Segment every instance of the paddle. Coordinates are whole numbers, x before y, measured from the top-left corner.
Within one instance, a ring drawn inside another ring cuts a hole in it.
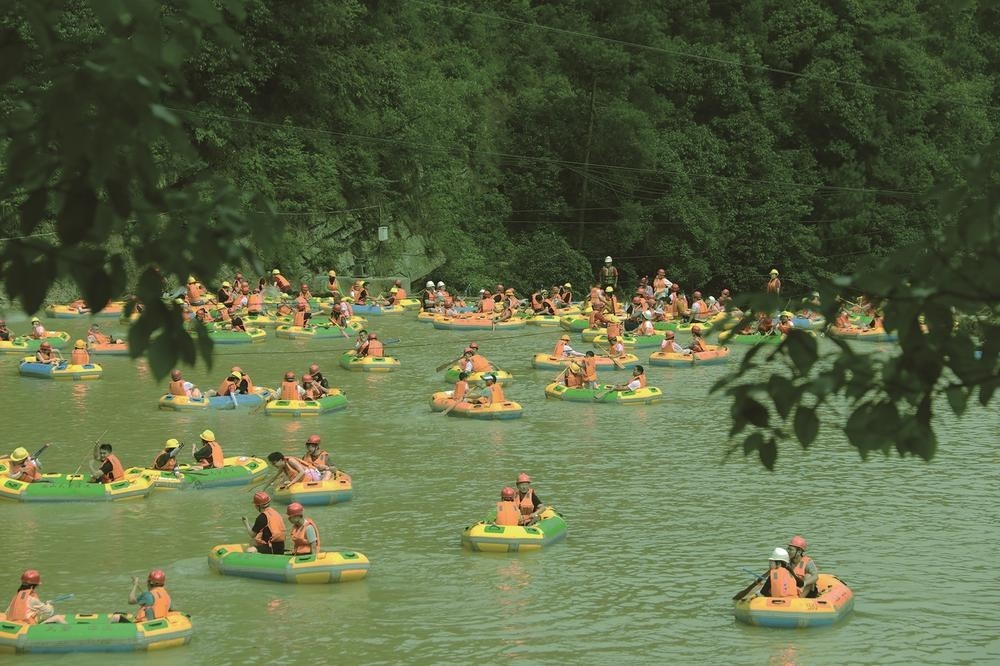
[[[248,533],[251,537],[255,536],[254,532],[253,531],[247,518],[244,516],[245,517],[241,517],[241,519]]]
[[[738,593],[733,598],[734,601],[739,601],[752,589],[767,577],[767,573],[758,575],[747,569],[741,567],[741,569],[755,576],[755,580],[749,585]]]
[[[47,601],[50,605],[52,603],[70,600],[76,596],[72,593],[66,593],[57,596]]]
[[[176,460],[178,455],[185,445],[185,443],[181,443],[168,455],[168,460],[172,459]],[[179,471],[175,465],[173,472],[174,476],[179,478],[183,475]]]
[[[553,378],[552,382],[559,382],[563,377],[569,370],[569,367],[566,367],[559,373]]]
[[[97,448],[100,442],[104,437],[110,428],[110,424],[94,443],[93,448],[89,455],[84,458],[73,473],[73,476],[76,476],[88,458],[92,458],[96,459],[97,455]],[[70,479],[69,483],[72,483],[73,479]]]
[[[51,444],[52,443],[46,443],[40,447],[31,457],[37,464],[38,459]]]
[[[610,351],[608,348],[601,347],[596,341],[593,345],[601,351],[605,353],[615,366],[620,369],[624,369],[625,366],[615,357],[611,356]]]

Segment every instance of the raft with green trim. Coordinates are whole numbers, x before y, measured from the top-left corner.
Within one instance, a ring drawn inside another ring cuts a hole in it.
[[[99,379],[103,376],[103,368],[100,364],[89,363],[81,365],[68,363],[64,360],[58,364],[41,363],[36,361],[34,356],[23,357],[19,365],[19,372],[20,376],[48,379],[83,381]]]
[[[431,322],[435,329],[448,330],[498,330],[519,329],[525,327],[525,320],[511,318],[505,321],[494,320],[492,316],[476,316],[474,317],[437,317]]]
[[[154,481],[150,476],[142,475],[109,483],[89,483],[89,475],[49,473],[43,474],[40,480],[29,484],[6,476],[9,469],[5,460],[0,462],[0,499],[25,502],[71,502],[94,501],[121,501],[146,498],[154,488]]]
[[[445,316],[445,315],[431,311],[420,311],[417,316],[417,321],[425,323],[431,323],[437,319]]]
[[[246,551],[247,547],[241,544],[222,544],[212,548],[207,556],[210,568],[222,575],[243,577],[276,582],[300,584],[323,584],[355,581],[363,579],[370,569],[370,561],[364,554],[351,551],[323,551],[316,555],[273,555]]]
[[[359,314],[377,316],[401,314],[405,311],[405,308],[399,305],[363,304],[365,305],[354,304],[352,307],[353,311]]]
[[[166,394],[159,399],[158,404],[159,409],[164,410],[184,411],[199,410],[207,410],[210,406],[209,398],[205,396],[197,397],[197,398],[184,395],[180,395]]]
[[[561,329],[573,332],[580,332],[589,327],[590,322],[589,317],[577,314],[575,315],[566,315],[560,318],[559,324]]]
[[[154,480],[154,488],[158,490],[203,489],[222,487],[245,486],[264,475],[268,468],[267,461],[261,458],[249,456],[224,457],[224,466],[220,468],[197,469],[186,463],[178,465],[175,471],[166,471],[134,467],[125,470],[125,479],[131,479],[142,476],[148,476]]]
[[[314,339],[348,339],[357,334],[357,330],[349,326],[345,328],[331,324],[318,324],[318,325],[302,327],[297,326],[281,325],[275,329],[275,336],[279,338],[298,340],[303,339],[309,340]]]
[[[88,353],[92,355],[115,356],[127,356],[129,352],[127,343],[88,343],[87,348]]]
[[[537,369],[557,370],[566,368],[575,362],[579,364],[583,357],[557,357],[551,354],[540,353],[533,355],[532,366]],[[626,354],[617,358],[618,365],[608,356],[595,356],[597,363],[597,368],[603,370],[624,370],[634,368],[639,362],[639,358],[633,354]]]
[[[397,304],[407,310],[419,309],[422,305],[421,300],[417,298],[406,298],[398,300]]]
[[[264,342],[267,336],[265,330],[260,328],[248,327],[245,332],[228,329],[210,330],[208,334],[215,344],[247,344]]]
[[[245,326],[261,328],[266,327],[274,327],[280,325],[291,325],[293,318],[291,315],[280,316],[276,315],[260,314],[244,314],[240,316]]]
[[[358,371],[378,373],[384,373],[393,371],[399,369],[401,365],[400,361],[394,357],[388,356],[377,357],[369,356],[358,358],[355,351],[351,350],[341,355],[339,359],[339,365],[343,368],[352,371]]]
[[[843,328],[832,326],[829,330],[829,335],[845,339],[858,340],[862,340],[870,342],[894,342],[898,340],[897,334],[887,332],[882,328]]]
[[[80,308],[66,304],[50,304],[45,309],[46,316],[50,318],[63,319],[67,319],[87,317],[119,317],[123,315],[125,305],[125,301],[111,301],[99,312],[93,312],[88,308]]]
[[[502,402],[488,405],[474,402],[463,402],[451,407],[456,402],[452,399],[453,391],[435,392],[430,399],[431,410],[435,412],[441,412],[451,408],[447,415],[452,416],[470,418],[480,420],[507,420],[521,418],[523,414],[523,408],[519,403],[506,400]]]
[[[111,614],[79,614],[66,616],[67,623],[29,624],[7,620],[5,614],[0,612],[0,653],[61,653],[84,652],[130,652],[159,650],[184,645],[190,642],[193,630],[189,615],[176,611],[170,611],[166,617],[139,623],[111,623]]]
[[[664,339],[664,334],[654,335],[639,335],[637,336],[625,333],[622,337],[621,341],[624,347],[641,348],[652,348],[659,347],[662,343]],[[608,346],[608,338],[606,334],[601,334],[594,337],[592,342],[598,345]]]
[[[519,315],[519,318],[523,319],[526,324],[531,326],[554,327],[560,326],[561,319],[561,315],[535,314],[526,314],[524,315]]]
[[[781,343],[783,336],[776,334],[769,335],[753,334],[733,334],[731,331],[720,334],[719,341],[727,344],[756,345],[764,344],[777,345]]]
[[[495,513],[485,520],[468,527],[462,533],[461,538],[462,546],[473,551],[486,552],[508,552],[535,551],[551,545],[565,538],[567,534],[567,526],[564,519],[551,507],[546,507],[535,524],[526,526],[501,526],[494,523]]]
[[[19,355],[23,355],[30,351],[37,351],[37,344],[34,350],[30,346],[28,338],[22,337],[16,337],[11,340],[4,340],[0,341],[0,354]]]
[[[688,354],[661,351],[652,353],[649,358],[649,364],[653,366],[678,367],[692,367],[696,365],[708,365],[725,363],[729,357],[729,350],[726,346],[705,345],[706,351]]]
[[[266,405],[264,409],[266,415],[273,416],[304,417],[317,416],[346,408],[348,403],[347,397],[340,389],[331,388],[328,394],[317,400],[273,400]]]
[[[545,394],[547,398],[559,399],[564,401],[606,404],[639,405],[653,404],[662,401],[663,395],[659,388],[647,386],[636,390],[614,391],[611,385],[605,385],[596,390],[587,388],[578,387],[570,388],[559,382],[555,382],[545,386]]]
[[[320,481],[301,481],[284,488],[279,487],[273,494],[273,498],[276,503],[287,504],[298,502],[306,506],[322,506],[335,504],[350,500],[353,495],[353,487],[352,476],[337,469],[332,479]]]
[[[24,351],[37,352],[42,342],[49,342],[52,347],[56,349],[61,349],[69,343],[70,339],[70,333],[63,331],[46,331],[46,338],[33,338],[29,336],[20,336],[16,337],[11,341],[4,341],[0,342],[0,353],[23,353]]]
[[[763,581],[735,603],[734,614],[737,621],[752,625],[779,628],[802,628],[830,626],[847,616],[853,608],[853,593],[843,581],[831,574],[819,573],[816,588],[819,596],[812,598],[804,598],[794,597],[786,598],[764,597],[759,594]]]
[[[483,381],[483,375],[490,374],[496,376],[496,383],[501,384],[509,383],[515,380],[510,372],[501,369],[478,372],[471,372],[466,380],[471,383]],[[457,382],[459,378],[460,372],[459,366],[457,364],[450,367],[446,370],[444,378],[446,382],[453,383]]]

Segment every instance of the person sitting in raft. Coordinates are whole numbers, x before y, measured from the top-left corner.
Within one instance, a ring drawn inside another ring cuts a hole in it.
[[[421,293],[421,297],[422,306],[424,311],[433,311],[436,304],[436,298],[435,283],[430,280],[426,283],[425,288]]]
[[[368,335],[368,331],[365,329],[360,329],[356,335],[355,340],[355,351],[357,352],[367,343]]]
[[[248,394],[254,392],[254,386],[250,375],[242,370],[241,366],[235,366],[231,368],[231,375],[237,376],[239,379],[237,386],[238,393],[243,394]]]
[[[665,335],[660,348],[661,352],[681,354],[687,355],[692,353],[691,349],[682,347],[679,343],[676,342],[674,331],[666,331]]]
[[[563,334],[555,345],[553,352],[553,356],[560,358],[581,357],[585,354],[576,351],[571,347],[569,343],[571,339],[568,334]]]
[[[37,462],[24,447],[17,447],[10,455],[9,459],[11,464],[7,473],[7,477],[26,483],[31,483],[37,481],[42,476]]]
[[[493,522],[497,525],[502,526],[517,526],[521,524],[522,515],[516,500],[516,490],[511,487],[504,487],[501,492],[500,501],[496,506],[496,517]]]
[[[310,286],[306,283],[300,283],[299,293],[298,297],[304,299],[308,303],[313,297]]]
[[[597,362],[597,358],[592,350],[588,350],[580,362],[583,373],[583,386],[587,388],[594,389],[598,389]]]
[[[317,482],[321,480],[322,476],[320,472],[307,464],[304,460],[293,456],[286,456],[280,452],[275,451],[269,454],[267,458],[270,463],[280,472],[284,472],[286,476],[286,481],[278,486],[279,489],[284,489],[295,483],[302,481],[307,482]]]
[[[838,328],[845,329],[853,327],[848,313],[846,309],[841,308],[838,312],[834,325]]]
[[[234,293],[232,288],[232,284],[228,281],[223,281],[216,293],[216,299],[220,304],[224,304],[227,308],[232,305],[234,298]]]
[[[791,320],[791,313],[787,312],[782,312],[779,316],[779,322],[777,326],[778,331],[783,335],[788,334],[795,327]]]
[[[358,280],[355,291],[356,293],[355,300],[355,304],[360,305],[368,305],[369,293],[364,280]]]
[[[171,381],[169,384],[169,392],[171,395],[184,396],[197,399],[202,397],[201,391],[190,382],[186,381],[182,378],[181,370],[175,369],[171,371]]]
[[[724,311],[724,307],[718,301],[715,296],[710,295],[707,300],[708,310],[708,315],[717,314]]]
[[[467,402],[469,387],[468,378],[470,373],[464,370],[459,373],[459,377],[454,386],[453,389],[451,398],[457,403],[462,403]]]
[[[282,275],[279,269],[276,268],[272,270],[272,285],[284,294],[290,294],[292,291],[291,283]]]
[[[100,330],[100,325],[97,323],[93,323],[88,330],[87,337],[87,342],[92,345],[97,344],[125,344],[125,339],[117,336],[105,334]]]
[[[564,283],[559,296],[563,303],[563,307],[569,307],[573,301],[572,284],[569,282]]]
[[[90,356],[86,349],[86,343],[82,338],[75,341],[73,350],[71,352],[70,363],[74,365],[86,365],[90,363]]]
[[[6,621],[24,623],[29,625],[58,623],[67,624],[64,615],[56,615],[51,601],[42,601],[37,594],[37,587],[41,584],[40,573],[36,570],[30,569],[23,572],[20,579],[21,583],[18,590],[6,609]]]
[[[58,350],[53,349],[52,345],[47,341],[41,343],[38,350],[35,355],[35,361],[33,362],[54,365],[62,364],[63,360]]]
[[[136,604],[141,606],[134,617],[124,613],[116,613],[111,615],[110,619],[111,623],[140,623],[165,618],[171,610],[171,598],[165,587],[166,574],[162,570],[154,569],[147,575],[147,590],[139,594],[140,580],[137,576],[132,576],[132,585],[128,600],[130,604]]]
[[[718,302],[723,310],[732,303],[732,298],[730,290],[727,288],[723,288],[720,293],[718,300]]]
[[[310,374],[306,374],[302,376],[302,387],[301,400],[317,400],[326,395],[328,391],[325,388],[318,384]]]
[[[708,310],[708,306],[703,299],[701,291],[693,291],[693,299],[690,308],[690,317],[692,321],[703,321],[707,318]]]
[[[47,337],[46,330],[37,317],[31,319],[31,330],[28,337],[35,339],[43,339]]]
[[[264,300],[260,288],[256,288],[247,298],[247,313],[250,315],[260,315],[264,314]]]
[[[329,453],[321,448],[321,437],[317,433],[309,436],[306,442],[306,452],[302,459],[306,465],[319,472],[321,481],[333,479],[337,468],[330,462]]]
[[[367,356],[375,358],[382,358],[384,355],[384,345],[378,338],[377,333],[374,331],[368,334],[367,339],[358,350],[357,355],[359,358]]]
[[[343,312],[342,303],[335,303],[333,306],[329,315],[329,324],[336,327],[345,328],[348,324],[348,316]]]
[[[761,335],[771,335],[774,331],[774,325],[772,317],[766,312],[762,312],[758,315],[757,324],[757,333]]]
[[[626,354],[623,342],[620,337],[609,337],[608,340],[609,347],[608,348],[608,357],[614,359],[625,357]]]
[[[223,381],[216,392],[216,396],[224,397],[237,394],[239,391],[239,384],[242,379],[242,374],[237,372],[231,372]]]
[[[644,369],[642,365],[636,365],[633,371],[631,380],[624,384],[615,384],[610,391],[622,392],[623,391],[635,391],[646,387],[646,377]],[[599,396],[595,395],[595,399],[599,399]]]
[[[526,525],[536,523],[539,515],[545,510],[545,506],[538,497],[531,486],[531,479],[529,475],[523,472],[518,475],[516,482],[517,494],[515,500],[520,510],[522,516],[521,523]]]
[[[653,311],[646,309],[641,314],[641,320],[638,326],[634,331],[634,335],[641,336],[651,336],[657,334],[653,322]]]
[[[884,330],[884,317],[881,311],[876,311],[873,315],[872,319],[869,323],[867,328],[871,330]]]
[[[787,549],[790,556],[790,564],[799,589],[799,596],[804,598],[817,596],[816,584],[818,580],[818,568],[815,562],[805,554],[807,543],[803,537],[796,535],[791,538]]]
[[[233,316],[230,326],[230,330],[234,332],[241,332],[246,333],[247,331],[244,321],[241,316]]]
[[[259,513],[252,527],[244,516],[243,522],[254,542],[247,548],[247,552],[255,552],[265,554],[283,555],[285,551],[285,523],[280,513],[270,507],[271,498],[266,492],[258,491],[253,496],[253,502]]]
[[[319,364],[313,363],[308,367],[308,373],[313,377],[313,382],[325,389],[329,389],[329,380],[321,373]]]
[[[664,299],[667,297],[669,288],[672,283],[666,276],[665,268],[659,268],[652,281],[653,295],[654,299]]]
[[[224,456],[221,444],[216,441],[216,436],[212,430],[206,429],[199,435],[202,442],[202,447],[194,452],[193,456],[196,462],[192,467],[196,469],[216,469],[224,467]]]
[[[112,444],[105,442],[99,445],[97,453],[97,461],[100,465],[92,476],[90,483],[111,483],[119,480],[124,477],[124,468],[117,456],[112,453]]]
[[[152,462],[151,468],[155,470],[166,471],[173,471],[177,466],[177,453],[181,443],[175,438],[171,438],[166,440],[164,447],[157,455]]]
[[[399,296],[400,291],[399,287],[394,286],[390,288],[388,297],[386,297],[385,302],[386,307],[393,307],[399,304],[403,297]]]
[[[305,517],[303,504],[293,501],[286,510],[291,526],[290,534],[292,542],[292,553],[297,556],[310,555],[317,555],[321,552],[319,532],[318,528],[312,520]]]
[[[497,307],[497,303],[488,289],[483,289],[480,294],[480,300],[476,307],[478,313],[493,313]]]
[[[335,270],[332,269],[328,271],[328,281],[326,287],[327,293],[332,297],[336,297],[340,296],[340,288],[337,279],[337,275]]]
[[[603,309],[606,314],[616,314],[620,309],[618,300],[614,292],[614,287],[609,286],[604,289],[603,305],[604,303]]]
[[[483,380],[486,384],[485,394],[478,398],[478,403],[488,405],[500,404],[505,401],[505,397],[501,385],[497,383],[495,375],[489,373],[482,376]]]
[[[798,597],[798,592],[795,577],[791,571],[789,554],[784,548],[776,547],[769,558],[769,569],[768,576],[763,585],[760,592],[762,596],[779,598]]]
[[[471,372],[487,372],[495,370],[495,365],[485,357],[479,354],[479,345],[475,342],[470,343],[468,348],[473,352],[469,360],[471,361],[472,367]]]
[[[311,312],[308,311],[308,303],[304,300],[300,300],[296,302],[296,309],[293,318],[292,325],[302,328],[306,326],[311,317]]]
[[[692,341],[688,348],[693,353],[699,353],[707,351],[702,334],[702,330],[700,326],[695,325],[691,327]]]
[[[303,399],[304,389],[297,383],[295,373],[291,371],[287,371],[280,386],[279,395],[279,399],[287,401]]]
[[[293,314],[293,309],[288,302],[289,296],[286,294],[281,294],[279,303],[276,309],[276,315],[280,317],[286,317]]]
[[[5,320],[0,320],[0,341],[12,341],[15,337],[11,331],[8,328]]]

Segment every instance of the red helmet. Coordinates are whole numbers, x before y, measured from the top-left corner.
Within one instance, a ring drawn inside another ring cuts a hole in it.
[[[311,364],[308,369],[309,373],[313,374],[319,372],[320,368],[318,364]]]
[[[516,492],[514,488],[510,487],[504,487],[501,492],[501,500],[514,500]]]
[[[371,339],[377,339],[377,335],[376,332],[373,331],[369,333],[368,338]]]
[[[294,502],[288,505],[286,512],[289,517],[296,516],[300,516],[303,514],[304,508],[302,504],[297,502]]]
[[[313,381],[313,379],[312,375],[308,374],[304,374],[302,377],[302,381],[305,382],[309,382]]]
[[[702,331],[701,327],[697,325],[695,325],[690,328],[691,332],[696,334],[700,334]]]
[[[30,569],[24,571],[21,576],[21,584],[27,584],[36,585],[40,584],[40,573],[36,570]]]
[[[254,506],[261,507],[267,506],[270,502],[270,497],[267,493],[262,491],[259,491],[254,494],[253,499]]]
[[[520,484],[521,483],[531,483],[531,477],[525,473],[522,473],[518,475],[516,483]]]
[[[321,443],[321,437],[315,434],[309,436],[306,442],[307,444],[318,445]]]
[[[802,537],[798,535],[791,537],[789,545],[800,549],[804,551],[807,549],[807,541]]]
[[[154,569],[148,573],[147,583],[162,586],[165,584],[166,576],[165,572],[159,569]]]
[[[295,373],[291,371],[287,371],[284,376],[285,377],[285,381],[294,381],[295,379]]]
[[[474,350],[478,349],[479,347],[478,343],[474,342],[473,342],[469,344],[469,348],[473,349]]]

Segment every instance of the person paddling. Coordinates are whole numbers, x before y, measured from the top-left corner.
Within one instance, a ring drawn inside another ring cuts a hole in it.
[[[112,444],[105,442],[99,445],[97,458],[100,466],[91,478],[91,483],[111,483],[119,480],[124,477],[124,467],[116,455],[112,451]]]
[[[761,591],[761,596],[784,598],[798,596],[795,578],[790,568],[789,559],[789,554],[785,549],[778,547],[773,551],[769,560],[769,571]]]
[[[818,580],[818,567],[813,559],[805,555],[808,542],[801,536],[797,535],[792,537],[787,548],[790,556],[790,564],[797,583],[800,587],[799,596],[804,598],[817,596],[816,584]]]
[[[67,623],[64,615],[56,615],[51,601],[42,601],[37,594],[37,588],[41,583],[40,573],[32,568],[23,572],[20,579],[21,583],[17,591],[6,610],[6,621],[23,623],[31,625],[38,624]]]
[[[166,440],[164,447],[157,455],[154,459],[151,468],[155,470],[166,471],[174,471],[177,466],[177,455],[180,450],[181,444],[176,438],[171,438]]]
[[[497,379],[495,375],[489,373],[482,376],[483,381],[486,383],[486,393],[478,399],[479,403],[487,405],[499,405],[505,401],[505,397],[501,385],[497,383]]]
[[[306,463],[304,460],[291,456],[286,456],[280,452],[275,451],[269,454],[267,458],[271,464],[286,476],[286,481],[278,486],[279,490],[287,488],[293,484],[301,481],[308,482],[317,482],[321,480],[322,476],[320,472]]]
[[[521,472],[516,479],[517,495],[515,499],[522,515],[521,524],[531,524],[537,521],[539,516],[546,508],[531,486],[532,481],[529,475]]]
[[[280,513],[270,507],[271,498],[266,492],[258,491],[253,495],[253,502],[259,513],[252,527],[244,516],[243,522],[253,540],[253,544],[247,548],[247,552],[255,552],[265,554],[283,555],[285,551],[285,523]]]
[[[197,463],[192,468],[201,469],[216,469],[221,468],[225,465],[223,450],[220,443],[216,440],[216,436],[212,430],[206,429],[199,435],[203,446],[192,454]]]
[[[123,613],[116,613],[111,616],[111,622],[120,623],[127,623],[131,622],[140,623],[165,618],[171,610],[171,598],[165,587],[166,573],[159,569],[154,569],[147,575],[147,589],[139,594],[140,584],[140,578],[132,576],[132,587],[130,591],[128,600],[130,604],[138,604],[140,607],[137,613],[133,616]]]
[[[63,362],[61,355],[58,350],[53,349],[52,345],[47,341],[41,343],[35,355],[35,362],[52,365],[57,365]]]

